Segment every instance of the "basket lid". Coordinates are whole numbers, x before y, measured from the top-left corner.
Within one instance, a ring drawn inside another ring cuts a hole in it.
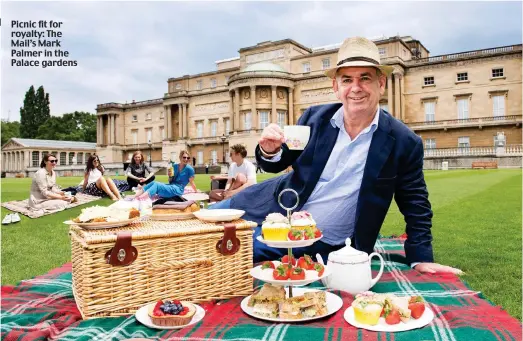
[[[118,232],[128,231],[132,233],[132,240],[142,240],[166,237],[171,237],[193,235],[218,232],[223,232],[226,225],[233,224],[235,225],[236,230],[244,230],[253,228],[257,226],[256,222],[240,219],[225,223],[224,222],[216,223],[204,222],[196,219],[169,221],[153,221],[146,217],[129,224],[125,227],[90,230],[84,229],[76,225],[71,225],[69,233],[73,234],[85,244],[89,245],[116,241]]]

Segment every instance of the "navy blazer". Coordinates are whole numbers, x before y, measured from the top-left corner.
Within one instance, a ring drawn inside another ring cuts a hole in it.
[[[408,262],[433,262],[431,222],[433,216],[423,173],[423,146],[421,138],[400,121],[394,118],[384,110],[380,110],[378,127],[373,135],[365,167],[358,199],[355,228],[352,243],[353,247],[368,253],[373,252],[374,246],[393,197],[405,218],[407,238],[404,246]],[[303,151],[290,150],[284,143],[281,160],[277,162],[269,162],[262,160],[258,145],[255,153],[258,164],[267,172],[276,173],[281,172],[291,165],[293,170],[288,173],[249,187],[233,196],[231,200],[231,208],[241,209],[249,212],[249,217],[260,225],[268,213],[277,212],[285,214],[285,210],[278,205],[278,195],[283,189],[292,188],[299,194],[299,203],[295,211],[300,210],[313,191],[322,173],[337,139],[339,128],[332,126],[330,120],[342,104],[337,103],[310,107],[298,120],[298,124],[310,126],[311,130],[309,142]],[[296,204],[295,196],[288,192],[280,198],[287,208]]]

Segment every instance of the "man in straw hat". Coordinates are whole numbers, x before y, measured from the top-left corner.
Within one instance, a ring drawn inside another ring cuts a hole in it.
[[[392,72],[392,66],[381,65],[378,47],[368,39],[358,37],[345,40],[338,52],[338,64],[324,73],[331,79],[334,92],[341,103],[322,105],[310,107],[299,119],[298,125],[310,126],[310,139],[303,150],[290,150],[285,143],[284,134],[277,124],[271,124],[265,128],[256,148],[257,161],[265,171],[273,173],[281,172],[292,165],[293,171],[251,187],[221,203],[216,208],[228,207],[245,210],[244,218],[261,223],[268,214],[274,212],[286,213],[279,204],[278,197],[282,190],[292,188],[298,193],[299,201],[294,211],[304,210],[311,213],[318,227],[322,230],[323,238],[309,247],[293,249],[294,256],[322,254],[324,261],[329,253],[345,246],[346,238],[350,238],[354,248],[371,253],[393,197],[405,218],[407,239],[404,246],[408,263],[418,271],[430,273],[441,272],[462,273],[457,269],[435,263],[433,257],[431,227],[432,213],[423,173],[423,146],[421,138],[387,112],[379,109],[378,103],[385,90],[387,76]],[[269,248],[255,239],[261,232],[259,226],[255,232],[254,247],[254,261],[274,260],[286,254],[286,249]],[[286,192],[280,198],[285,207],[295,206],[296,198]]]

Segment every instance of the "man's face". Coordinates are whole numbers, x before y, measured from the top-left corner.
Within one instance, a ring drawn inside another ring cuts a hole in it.
[[[333,81],[333,88],[337,97],[342,103],[348,113],[358,116],[365,115],[369,115],[376,111],[380,97],[384,94],[386,81],[386,77],[382,75],[378,77],[376,68],[370,67],[345,67],[339,69],[336,77]]]
[[[237,163],[241,161],[241,154],[239,153],[232,152],[231,151],[230,156],[232,162],[236,162]]]

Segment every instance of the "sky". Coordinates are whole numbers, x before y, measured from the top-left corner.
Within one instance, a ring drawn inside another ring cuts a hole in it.
[[[161,98],[167,90],[167,78],[216,70],[215,61],[239,56],[238,49],[264,41],[290,38],[308,47],[315,47],[338,43],[351,36],[363,36],[368,38],[410,35],[422,42],[432,56],[522,43],[522,2],[363,2],[123,2],[3,2],[0,13],[2,20],[1,40],[2,54],[0,117],[12,121],[18,120],[25,93],[30,86],[43,86],[50,96],[52,115],[61,115],[68,112],[85,111],[96,113],[96,105],[109,102],[127,102]],[[62,23],[61,49],[70,52],[70,59],[78,62],[77,67],[11,67],[11,20],[26,21],[51,20]]]

